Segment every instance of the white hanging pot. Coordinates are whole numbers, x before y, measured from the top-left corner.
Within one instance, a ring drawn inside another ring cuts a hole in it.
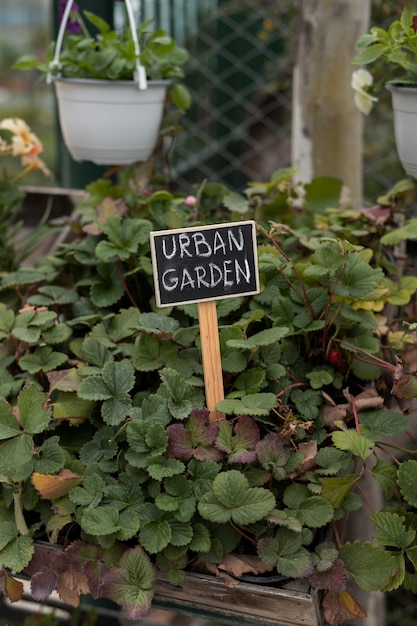
[[[397,152],[401,163],[406,173],[411,177],[417,179],[417,88],[397,86],[389,82],[386,86],[391,93],[394,117],[394,129]]]
[[[121,165],[130,164],[136,161],[144,161],[151,155],[157,140],[163,112],[166,90],[169,81],[149,81],[145,90],[140,90],[134,81],[113,81],[86,79],[72,79],[58,78],[54,82],[58,106],[59,119],[64,141],[72,157],[77,161],[91,161],[100,165]]]
[[[167,87],[171,82],[166,80],[148,82],[145,70],[139,59],[140,52],[131,0],[125,1],[137,62],[135,75],[131,81],[118,81],[72,78],[53,76],[53,70],[59,67],[59,58],[67,22],[74,0],[69,0],[66,5],[58,34],[54,57],[51,63],[47,81],[54,82],[58,106],[58,114],[64,141],[72,157],[77,161],[89,160],[99,165],[126,165],[138,161],[145,161],[151,154],[156,144],[162,117]]]

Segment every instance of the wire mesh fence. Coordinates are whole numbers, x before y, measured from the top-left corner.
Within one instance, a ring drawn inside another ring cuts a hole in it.
[[[192,94],[193,106],[183,120],[184,132],[177,137],[173,153],[173,167],[176,181],[182,188],[204,179],[223,182],[236,189],[242,189],[249,180],[267,180],[277,168],[291,166],[292,72],[296,50],[301,0],[137,0],[136,8],[139,20],[150,19],[176,37],[191,52],[186,81]],[[365,124],[364,161],[365,197],[372,198],[404,175],[396,155],[392,127],[392,115],[388,91]],[[372,23],[383,24],[390,20],[399,9],[396,0],[373,0]]]

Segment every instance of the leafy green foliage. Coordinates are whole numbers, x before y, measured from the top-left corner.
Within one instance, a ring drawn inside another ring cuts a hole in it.
[[[83,16],[77,15],[76,22],[84,24],[80,32],[66,37],[64,46],[60,53],[58,66],[49,67],[54,58],[55,44],[48,46],[46,62],[32,55],[25,55],[14,64],[14,68],[26,70],[36,68],[44,79],[51,72],[67,78],[85,78],[103,80],[132,80],[135,74],[138,61],[129,24],[119,32],[112,30],[107,22],[102,18],[89,11],[84,11]],[[148,78],[155,80],[167,79],[175,81],[172,90],[172,99],[175,105],[184,110],[190,106],[190,96],[186,87],[176,81],[184,76],[182,67],[188,60],[188,52],[178,44],[161,29],[152,30],[150,20],[137,26],[137,34],[140,45],[140,53],[139,58],[146,71]],[[87,27],[93,27],[94,34],[88,35]],[[124,223],[128,228],[128,222]]]
[[[409,416],[384,405],[388,397],[387,374],[394,375],[394,391],[414,396],[411,382],[416,371],[412,324],[407,334],[384,314],[395,305],[398,320],[417,287],[417,281],[398,279],[389,251],[379,245],[381,233],[394,230],[396,201],[384,228],[368,212],[334,208],[341,185],[323,180],[308,187],[303,216],[289,206],[300,199],[286,172],[277,173],[269,184],[251,186],[243,199],[210,182],[197,189],[192,212],[181,194],[140,184],[126,171],[117,185],[107,180],[93,183],[78,208],[73,235],[55,255],[39,260],[36,270],[23,269],[3,277],[0,286],[0,434],[0,559],[11,572],[28,571],[38,598],[45,598],[70,577],[95,597],[113,598],[135,620],[146,614],[152,598],[154,567],[163,571],[171,582],[181,584],[188,561],[200,558],[217,567],[231,551],[254,554],[284,577],[308,577],[312,586],[337,594],[344,593],[348,571],[364,589],[392,589],[401,584],[413,587],[417,560],[414,447],[397,461],[391,441],[409,430]],[[220,300],[217,306],[225,399],[217,403],[218,419],[205,407],[204,378],[196,304],[158,311],[154,304],[149,229],[209,222],[214,211],[228,212],[254,210],[258,213],[261,292],[254,296]],[[389,506],[371,516],[376,529],[373,544],[347,543],[337,547],[320,539],[329,524],[362,507],[362,479],[366,472],[382,487]],[[41,535],[69,547],[52,557],[33,539]],[[285,225],[266,220],[269,210],[285,219]]]

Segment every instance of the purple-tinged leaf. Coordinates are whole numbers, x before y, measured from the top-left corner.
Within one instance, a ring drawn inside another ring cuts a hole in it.
[[[169,443],[169,452],[176,458],[182,461],[188,461],[192,458],[202,461],[207,460],[218,461],[222,459],[223,455],[214,445],[219,429],[218,422],[208,423],[208,411],[193,411],[185,423],[181,423],[173,424],[167,427],[167,432]]]
[[[57,586],[60,574],[67,568],[67,561],[63,552],[59,549],[53,549],[50,547],[37,544],[35,547],[35,551],[30,563],[25,569],[25,572],[31,576],[31,589],[32,595],[35,600],[40,601],[47,599]]]
[[[126,551],[120,560],[119,566],[110,570],[105,576],[103,582],[103,589],[105,597],[121,605],[128,619],[136,620],[146,616],[150,611],[153,594],[153,584],[155,576],[153,567],[148,556],[142,548],[136,547]]]
[[[256,444],[256,451],[258,459],[264,469],[271,471],[277,480],[282,480],[285,478],[286,474],[285,466],[290,456],[290,451],[286,449],[280,437],[277,433],[270,433]]]
[[[344,563],[339,557],[333,564],[331,568],[321,572],[317,571],[317,569],[310,575],[310,584],[317,589],[325,589],[336,593],[340,593],[346,590],[347,583],[346,574],[344,568]]]
[[[126,549],[122,544],[115,544],[109,548],[105,549],[82,541],[75,541],[66,548],[65,555],[72,568],[83,573],[86,577],[91,595],[95,598],[103,597],[102,582],[105,575],[111,568],[117,566],[121,557]]]
[[[221,422],[219,426],[219,433],[216,443],[217,448],[228,454],[228,463],[252,463],[256,460],[256,456],[255,448],[260,439],[260,434],[259,429],[254,419],[248,416],[240,416],[235,423],[226,421]]]

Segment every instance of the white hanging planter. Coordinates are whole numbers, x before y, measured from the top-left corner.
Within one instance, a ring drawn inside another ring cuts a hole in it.
[[[128,17],[137,60],[135,75],[131,81],[101,80],[53,76],[53,70],[59,67],[59,59],[66,27],[74,0],[69,0],[66,5],[58,34],[54,57],[51,63],[47,82],[54,82],[58,106],[58,113],[64,141],[72,157],[77,161],[89,160],[99,165],[126,165],[138,161],[145,161],[151,154],[156,144],[162,117],[167,87],[171,81],[165,80],[148,82],[145,70],[139,59],[140,52],[131,0],[125,0]]]
[[[146,89],[138,89],[138,85],[133,81],[115,81],[59,78],[54,81],[58,106],[59,119],[64,141],[72,157],[77,161],[88,160],[100,165],[123,165],[148,159],[156,144],[163,112],[166,91],[169,81],[149,81]]]
[[[402,165],[406,173],[411,177],[417,179],[417,88],[409,87],[403,87],[388,83],[386,88],[391,92],[394,117],[394,128],[396,145],[399,158]]]

